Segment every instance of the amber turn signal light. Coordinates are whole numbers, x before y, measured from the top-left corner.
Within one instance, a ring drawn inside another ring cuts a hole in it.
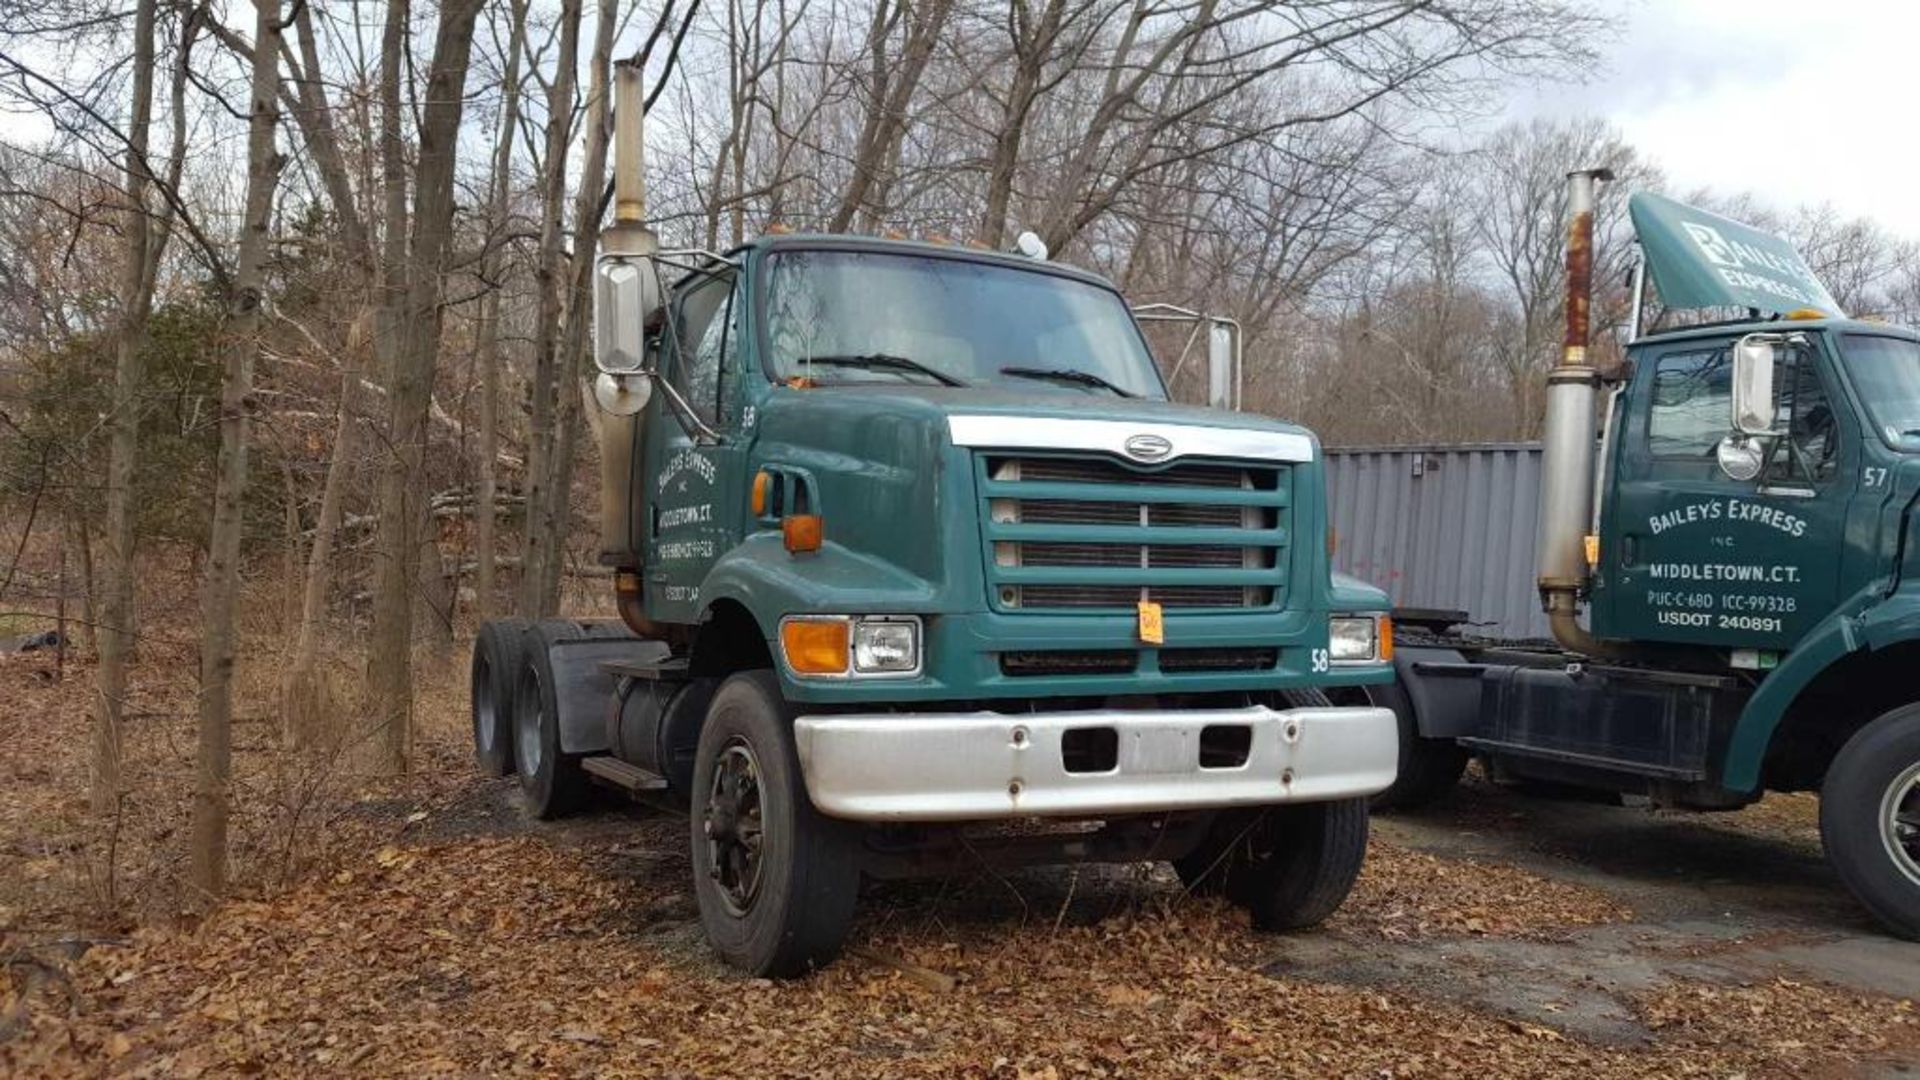
[[[820,516],[811,514],[795,514],[782,519],[783,543],[789,552],[795,553],[816,551],[822,546],[823,524]]]
[[[754,479],[751,492],[751,512],[757,516],[765,514],[767,508],[769,491],[771,487],[772,477],[768,472],[762,471],[757,473]]]
[[[782,650],[789,667],[798,674],[831,675],[845,673],[848,664],[849,622],[845,619],[816,620],[800,618],[791,618],[782,623],[780,630]]]
[[[1379,658],[1383,663],[1393,661],[1394,653],[1393,623],[1390,616],[1383,615],[1379,618],[1377,631],[1378,635],[1377,647]]]

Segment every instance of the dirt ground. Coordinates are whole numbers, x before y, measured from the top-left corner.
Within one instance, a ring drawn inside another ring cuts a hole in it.
[[[246,861],[237,896],[203,916],[186,914],[159,886],[180,839],[173,804],[156,799],[122,837],[127,894],[102,895],[98,825],[84,815],[85,676],[54,685],[18,659],[0,665],[0,1071],[9,1075],[299,1075],[968,1076],[1920,1076],[1920,947],[1878,935],[1821,861],[1811,799],[1777,797],[1739,814],[1710,816],[1534,799],[1474,781],[1439,808],[1377,819],[1368,868],[1346,907],[1321,930],[1287,936],[1256,935],[1234,909],[1183,894],[1165,867],[1059,868],[870,887],[849,955],[817,976],[782,984],[731,976],[706,955],[690,895],[684,818],[610,800],[586,815],[553,825],[528,821],[511,782],[479,778],[469,767],[456,661],[424,702],[417,772],[403,781],[357,784],[329,804],[316,794],[306,827],[269,812],[240,837]],[[156,699],[135,743],[177,765],[191,748],[189,709]],[[272,742],[265,724],[243,740],[244,797],[257,809],[302,788],[245,755]],[[951,989],[931,988],[901,969],[909,965],[951,977]]]

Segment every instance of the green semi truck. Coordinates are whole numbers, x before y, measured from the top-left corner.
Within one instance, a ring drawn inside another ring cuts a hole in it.
[[[1340,905],[1365,857],[1368,799],[1392,782],[1399,745],[1394,713],[1365,701],[1333,706],[1324,693],[1392,679],[1384,593],[1331,575],[1321,454],[1310,433],[1270,419],[1173,404],[1129,307],[1104,279],[1027,254],[847,236],[770,236],[727,252],[659,251],[643,220],[635,72],[617,78],[615,223],[604,233],[595,289],[604,561],[613,568],[619,621],[495,621],[482,627],[474,651],[472,717],[481,767],[518,773],[533,814],[552,817],[579,804],[591,781],[688,807],[694,890],[706,936],[723,960],[754,974],[794,976],[831,959],[845,937],[860,880],[1043,861],[1168,860],[1192,887],[1222,891],[1271,929],[1314,924]]]
[[[1623,368],[1604,377],[1587,359],[1592,193],[1603,172],[1571,175],[1567,334],[1561,362],[1551,371],[1542,456],[1535,575],[1555,641],[1498,641],[1472,634],[1470,612],[1402,617],[1394,682],[1346,695],[1394,709],[1402,726],[1402,761],[1386,802],[1416,803],[1449,787],[1474,755],[1497,777],[1642,795],[1663,806],[1736,809],[1771,791],[1818,791],[1824,848],[1840,877],[1890,932],[1920,939],[1920,473],[1920,336],[1884,323],[1849,320],[1789,244],[1745,225],[1652,195],[1635,194],[1629,206],[1641,250]],[[1668,314],[1669,329],[1642,331],[1649,283]],[[1731,321],[1702,321],[1727,310],[1743,314]]]

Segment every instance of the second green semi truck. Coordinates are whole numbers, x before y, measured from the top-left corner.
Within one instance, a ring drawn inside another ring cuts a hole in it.
[[[770,236],[725,253],[657,251],[641,203],[636,72],[622,68],[618,82],[615,223],[605,234],[595,285],[604,559],[613,569],[619,622],[493,622],[481,628],[473,665],[473,731],[483,767],[519,773],[531,810],[545,818],[575,806],[592,780],[686,805],[695,893],[707,938],[725,961],[754,974],[796,975],[833,957],[847,931],[860,879],[1030,861],[1170,860],[1193,887],[1222,891],[1271,929],[1312,925],[1340,905],[1365,857],[1368,798],[1392,782],[1399,745],[1392,711],[1363,702],[1333,706],[1323,692],[1392,678],[1384,593],[1330,575],[1322,455],[1309,432],[1266,418],[1174,405],[1126,303],[1104,279],[1032,256],[847,236]]]
[[[1346,696],[1394,708],[1404,731],[1399,775],[1386,801],[1412,803],[1446,789],[1474,755],[1496,776],[1644,795],[1663,806],[1736,809],[1771,791],[1818,791],[1821,833],[1832,865],[1865,907],[1893,934],[1920,939],[1920,336],[1884,323],[1849,320],[1789,244],[1739,223],[1652,195],[1634,195],[1630,210],[1642,251],[1624,367],[1605,376],[1587,359],[1592,190],[1601,173],[1572,174],[1567,337],[1561,362],[1552,370],[1543,443],[1535,573],[1554,641],[1495,641],[1469,632],[1473,612],[1401,620],[1396,682]],[[1652,284],[1669,315],[1670,329],[1642,332],[1645,285]],[[1732,321],[1701,321],[1707,313],[1745,310]]]

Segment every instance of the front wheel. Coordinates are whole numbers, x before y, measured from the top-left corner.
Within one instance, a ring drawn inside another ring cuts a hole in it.
[[[1920,703],[1888,711],[1854,734],[1841,749],[1829,769],[1821,791],[1820,824],[1826,854],[1854,895],[1888,930],[1901,937],[1920,941]]]
[[[1174,864],[1181,878],[1193,892],[1220,892],[1248,910],[1257,929],[1281,931],[1315,926],[1336,911],[1351,890],[1364,862],[1369,830],[1368,799],[1354,798],[1324,802],[1282,805],[1219,813],[1201,845]]]
[[[791,715],[772,672],[756,671],[731,676],[715,692],[698,740],[691,794],[691,851],[695,891],[703,927],[710,944],[726,963],[754,976],[795,977],[822,966],[838,955],[851,922],[859,879],[856,842],[849,825],[820,815],[807,797],[794,745]]]

